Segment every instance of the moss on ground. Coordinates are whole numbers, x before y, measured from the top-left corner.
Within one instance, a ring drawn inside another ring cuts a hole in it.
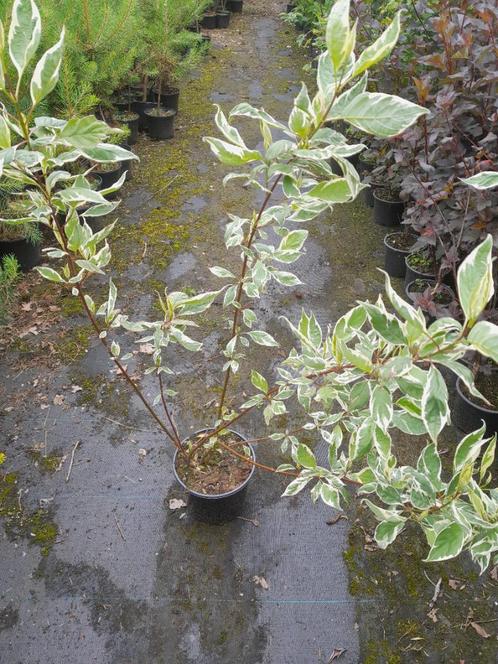
[[[95,333],[90,323],[75,325],[66,329],[62,334],[60,338],[53,346],[53,350],[55,358],[67,365],[71,364],[82,358],[88,350],[90,342]]]
[[[34,544],[40,547],[40,553],[44,556],[48,555],[58,536],[58,526],[52,519],[49,510],[40,509],[29,511],[23,507],[18,485],[18,476],[14,473],[0,474],[0,515],[3,519],[6,533],[12,540],[21,537],[26,538],[30,544]]]
[[[470,652],[476,657],[475,661],[493,661],[496,646],[493,639],[484,640],[471,629],[463,629],[471,610],[476,621],[493,621],[495,617],[494,599],[498,585],[479,575],[475,567],[464,558],[438,565],[428,565],[422,561],[428,550],[423,536],[413,525],[388,550],[370,550],[364,533],[373,532],[375,525],[368,511],[358,508],[354,515],[356,519],[349,533],[349,545],[343,555],[349,575],[349,591],[358,601],[358,619],[360,630],[363,664],[395,664],[407,662],[425,662],[428,655],[439,655],[444,652],[448,662],[468,660]],[[435,622],[429,615],[436,582],[441,579],[441,591],[435,604]],[[452,589],[449,580],[461,580],[461,590]]]

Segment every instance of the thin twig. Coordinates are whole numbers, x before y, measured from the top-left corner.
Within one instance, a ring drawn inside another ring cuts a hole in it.
[[[117,518],[115,514],[113,512],[114,521],[115,519],[116,526],[123,540],[126,541],[126,538],[124,534]]]
[[[73,447],[71,454],[69,466],[67,474],[65,480],[67,482],[69,481],[74,461],[75,452],[78,447],[80,443],[80,441],[76,441],[75,445]]]
[[[255,527],[259,527],[259,525],[260,525],[258,520],[244,517],[240,516],[237,516],[236,518],[253,524]]]
[[[153,431],[149,429],[145,430],[136,428],[125,424],[107,416],[104,416],[104,420],[105,419],[124,428],[134,431],[148,433],[152,433]]]

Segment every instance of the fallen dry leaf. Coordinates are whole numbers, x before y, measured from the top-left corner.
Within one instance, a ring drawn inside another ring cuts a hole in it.
[[[437,613],[438,609],[436,608],[432,608],[427,615],[434,623],[438,622]]]
[[[490,638],[490,635],[479,623],[475,622],[471,622],[470,625],[477,633],[480,636],[485,639]]]
[[[346,651],[346,649],[342,648],[335,648],[331,654],[328,660],[328,664],[342,656]]]
[[[53,404],[57,406],[63,405],[64,401],[64,396],[62,395],[56,394],[53,399]]]
[[[462,585],[461,581],[454,579],[449,579],[448,582],[449,587],[455,590],[457,590],[461,589]]]
[[[253,582],[257,585],[259,585],[262,589],[267,590],[269,589],[269,585],[265,578],[261,576],[256,575],[252,577]]]
[[[174,510],[180,509],[186,507],[187,503],[183,500],[174,498],[169,500],[169,509]]]
[[[81,386],[77,385],[72,385],[71,387],[71,391],[72,393],[76,393],[83,390],[83,388]]]
[[[495,581],[498,581],[498,565],[497,565],[493,567],[490,572],[490,578]]]
[[[24,311],[30,311],[32,307],[32,302],[26,302],[21,304],[21,309]]]
[[[145,457],[147,455],[147,451],[143,448],[138,449],[139,461],[142,461]]]
[[[152,344],[148,343],[144,344],[139,345],[139,352],[142,353],[146,354],[151,355],[154,353],[154,348]]]

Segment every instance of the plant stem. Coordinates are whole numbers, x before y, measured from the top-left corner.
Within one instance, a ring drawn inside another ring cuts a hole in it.
[[[162,402],[165,413],[169,423],[174,433],[176,440],[178,444],[178,449],[182,448],[181,447],[181,440],[178,433],[178,430],[173,419],[172,414],[170,414],[168,406],[165,398],[164,391],[163,382],[161,372],[158,376],[159,381],[161,397]]]
[[[232,329],[230,340],[236,335],[241,307],[241,302],[243,294],[243,285],[248,266],[248,256],[244,255],[240,278],[235,301],[235,309],[233,318]],[[254,221],[245,246],[246,248],[250,248],[254,239],[257,229],[263,213],[270,200],[270,199],[281,179],[283,175],[279,174],[276,178],[270,189],[267,193],[263,201],[257,216]],[[231,367],[229,366],[226,371],[222,392],[218,408],[218,418],[221,419],[231,374]]]

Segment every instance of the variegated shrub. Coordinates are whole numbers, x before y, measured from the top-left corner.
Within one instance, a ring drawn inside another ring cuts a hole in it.
[[[35,65],[31,86],[31,108],[22,111],[19,96],[26,70],[37,49],[41,25],[34,0],[15,0],[7,45],[1,40],[0,92],[4,103],[0,120],[0,159],[4,176],[26,182],[29,197],[25,219],[49,226],[57,245],[46,252],[60,266],[38,268],[43,277],[71,291],[81,302],[103,346],[164,434],[181,450],[181,439],[171,413],[171,370],[165,350],[175,343],[196,352],[203,344],[190,336],[192,318],[208,309],[219,296],[231,320],[231,335],[224,349],[223,387],[216,419],[200,445],[225,445],[217,434],[254,409],[261,408],[267,424],[290,409],[303,409],[303,424],[296,432],[273,432],[267,437],[279,443],[292,462],[271,470],[293,477],[284,495],[293,495],[309,486],[312,498],[339,509],[352,486],[380,521],[375,537],[382,548],[394,541],[409,519],[421,525],[430,547],[428,560],[445,560],[467,549],[484,570],[498,550],[498,491],[489,487],[489,472],[494,456],[495,438],[487,439],[483,428],[468,436],[457,445],[451,472],[442,472],[437,439],[450,418],[447,389],[439,368],[453,370],[475,394],[470,370],[460,360],[469,348],[498,361],[498,328],[478,318],[493,293],[490,237],[470,255],[460,269],[458,286],[465,322],[444,318],[428,326],[423,315],[398,296],[386,276],[387,307],[383,301],[359,303],[332,327],[322,330],[312,313],[303,313],[299,323],[288,322],[299,344],[280,365],[276,383],[252,369],[250,378],[257,392],[237,408],[226,400],[232,374],[241,370],[250,344],[273,347],[279,344],[259,323],[254,304],[272,281],[289,288],[301,283],[289,268],[302,255],[308,233],[305,224],[333,206],[354,200],[364,186],[348,158],[364,150],[363,143],[350,145],[333,123],[347,123],[373,136],[391,137],[405,130],[427,111],[399,97],[368,91],[368,70],[389,55],[400,34],[399,14],[377,41],[357,56],[355,52],[356,25],[350,26],[349,0],[337,0],[330,13],[326,34],[327,50],[319,57],[316,94],[311,95],[304,84],[285,123],[246,103],[238,104],[227,117],[219,107],[214,118],[223,138],[205,138],[220,162],[243,170],[226,176],[226,180],[237,178],[262,192],[262,205],[244,217],[231,216],[225,229],[225,245],[240,255],[241,265],[237,275],[222,265],[210,268],[223,282],[221,289],[192,296],[182,292],[165,293],[160,299],[162,314],[158,321],[133,321],[119,310],[117,289],[111,280],[105,301],[96,302],[87,290],[90,276],[104,273],[112,255],[108,243],[113,223],[94,233],[87,219],[112,212],[117,204],[107,202],[105,196],[122,185],[95,193],[84,175],[73,176],[66,165],[82,158],[94,163],[133,159],[133,154],[105,142],[113,130],[91,116],[64,121],[35,116],[36,106],[56,86],[64,37]],[[127,371],[117,335],[120,329],[138,334],[155,349],[147,373],[156,375],[159,393],[152,403]],[[416,467],[399,466],[393,452],[396,430],[428,439]],[[249,147],[231,121],[240,117],[253,119],[261,130],[263,149]],[[326,466],[299,438],[302,430],[324,440],[328,449]],[[5,79],[7,51],[18,76],[12,81]],[[337,163],[342,175],[334,174],[330,159]],[[489,186],[482,178],[468,185]]]

